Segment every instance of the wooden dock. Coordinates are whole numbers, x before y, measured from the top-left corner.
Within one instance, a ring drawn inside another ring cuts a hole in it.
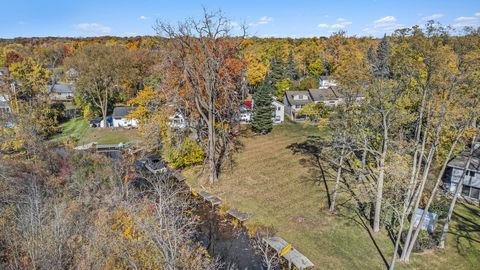
[[[311,268],[315,265],[305,256],[293,247],[292,247],[282,255],[287,261],[290,269],[294,266],[300,270]],[[280,237],[269,237],[263,239],[270,247],[276,251],[276,253],[280,255],[289,244],[285,240]]]
[[[221,200],[220,198],[216,196],[205,191],[200,191],[198,194],[205,200],[211,203],[212,205],[213,206],[220,205],[222,201]]]
[[[229,215],[237,219],[242,222],[243,222],[249,219],[254,214],[250,213],[245,213],[241,212],[235,208],[230,208],[227,212]]]

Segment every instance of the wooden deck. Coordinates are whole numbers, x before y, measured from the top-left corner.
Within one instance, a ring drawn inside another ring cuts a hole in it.
[[[241,212],[235,208],[230,208],[227,212],[228,214],[242,222],[243,222],[249,219],[254,214],[250,213],[245,213]]]
[[[222,201],[221,200],[221,199],[216,196],[205,191],[200,191],[199,194],[201,197],[212,204],[212,206],[220,205]]]
[[[307,269],[315,265],[305,256],[293,247],[282,256],[288,261],[289,269],[291,269],[293,264],[296,268],[300,270]],[[275,250],[278,255],[283,251],[283,249],[289,245],[285,240],[280,237],[269,237],[263,239],[271,248]]]

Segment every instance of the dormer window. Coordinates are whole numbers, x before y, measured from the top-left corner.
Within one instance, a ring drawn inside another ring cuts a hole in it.
[[[294,95],[293,99],[296,100],[305,100],[309,98],[305,95]]]

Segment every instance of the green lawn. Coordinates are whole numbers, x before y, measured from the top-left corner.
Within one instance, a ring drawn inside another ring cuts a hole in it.
[[[88,121],[80,117],[71,119],[67,122],[61,124],[62,132],[58,135],[53,138],[53,140],[58,141],[62,141],[68,138],[73,137],[77,139],[79,144],[84,144],[92,142],[96,142],[100,144],[114,144],[122,142],[124,143],[137,141],[139,138],[138,130],[134,129],[112,128],[90,128]]]
[[[243,146],[239,153],[234,155],[234,163],[228,166],[215,186],[210,186],[200,172],[198,167],[184,172],[191,184],[197,187],[201,186],[218,195],[228,204],[246,212],[253,212],[254,216],[247,222],[272,226],[278,231],[278,235],[284,238],[314,262],[318,269],[386,269],[385,261],[390,262],[393,248],[392,242],[383,230],[372,238],[369,233],[368,226],[352,209],[353,202],[349,196],[344,195],[337,201],[338,209],[336,214],[330,214],[326,209],[328,205],[324,184],[318,182],[318,168],[313,167],[308,156],[301,154],[293,154],[291,146],[296,143],[302,144],[311,136],[329,136],[315,127],[304,128],[298,124],[287,122],[280,126],[275,126],[273,132],[264,136],[248,136],[241,139]],[[458,205],[452,230],[447,240],[447,247],[445,251],[431,251],[414,255],[409,265],[398,264],[398,268],[413,269],[477,269],[480,265],[480,215],[478,207]],[[328,182],[329,189],[333,189],[333,182]]]

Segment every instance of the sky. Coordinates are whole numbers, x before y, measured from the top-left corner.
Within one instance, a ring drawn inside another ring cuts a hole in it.
[[[202,7],[212,10],[221,9],[230,20],[234,31],[238,31],[238,25],[243,24],[248,26],[248,35],[263,37],[290,37],[294,38],[320,36],[328,36],[340,30],[346,31],[347,35],[366,36],[381,36],[385,33],[390,33],[395,29],[417,25],[425,25],[426,21],[433,19],[444,25],[449,25],[459,28],[466,26],[480,27],[480,0],[344,0],[310,0],[262,0],[238,0],[234,1],[206,0],[201,1],[161,0],[79,0],[75,1],[59,0],[0,0],[1,11],[0,16],[0,38],[60,36],[65,37],[79,37],[108,35],[119,36],[154,35],[153,26],[157,19],[173,23],[189,17],[199,17],[202,13]]]

